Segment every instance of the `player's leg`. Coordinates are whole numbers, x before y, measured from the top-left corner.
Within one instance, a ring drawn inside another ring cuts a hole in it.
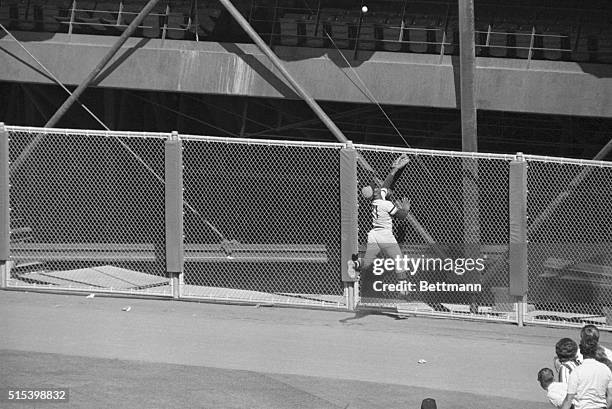
[[[394,266],[398,283],[407,280],[408,276],[407,266],[404,265],[405,261],[402,254],[401,249],[391,230],[386,232],[384,238],[384,242],[381,246],[381,250],[385,258],[395,260]],[[402,297],[403,298],[408,296],[408,289],[399,292]]]
[[[361,283],[362,293],[365,296],[368,292],[367,290],[370,286],[369,281],[373,280],[370,274],[368,274],[372,267],[376,258],[380,252],[380,248],[376,239],[376,235],[374,231],[370,231],[368,235],[368,241],[365,254],[363,258],[359,259],[358,255],[354,255],[352,260],[348,261],[348,267],[349,265],[348,274],[352,277],[357,277],[357,271],[359,274]]]
[[[376,234],[374,230],[371,230],[368,234],[368,239],[366,251],[364,258],[359,258],[359,254],[353,254],[352,259],[348,262],[349,268],[349,274],[355,270],[364,271],[371,267],[373,263],[375,258],[380,252],[380,248],[376,239]]]
[[[371,230],[368,234],[368,241],[366,251],[363,259],[358,261],[358,265],[361,271],[365,271],[369,270],[373,266],[375,258],[380,254],[381,250],[379,242],[379,230]]]
[[[400,247],[396,239],[391,230],[385,230],[382,238],[381,236],[382,241],[380,244],[381,250],[384,255],[386,259],[400,260],[394,264],[396,273],[398,280],[407,280],[407,272],[403,262],[403,256]]]

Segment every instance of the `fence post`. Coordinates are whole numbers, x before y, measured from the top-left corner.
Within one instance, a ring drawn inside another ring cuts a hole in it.
[[[0,122],[0,272],[1,276],[0,281],[0,288],[6,288],[10,274],[10,207],[9,192],[10,188],[9,169],[9,133],[5,128],[3,123]]]
[[[523,154],[519,152],[516,156],[516,159],[510,162],[509,175],[509,289],[510,296],[516,297],[517,322],[519,326],[523,326],[526,307],[526,297],[528,289],[528,280],[527,247],[528,240],[527,233],[527,163],[524,158]]]
[[[340,197],[341,219],[341,270],[348,310],[354,310],[356,305],[358,288],[357,277],[350,276],[348,270],[348,262],[351,261],[351,255],[358,253],[358,214],[357,175],[357,152],[350,140],[340,152]]]
[[[184,262],[183,225],[183,184],[182,143],[176,130],[165,142],[165,240],[166,262],[166,271],[170,280],[173,298],[177,299],[181,297],[181,286]]]

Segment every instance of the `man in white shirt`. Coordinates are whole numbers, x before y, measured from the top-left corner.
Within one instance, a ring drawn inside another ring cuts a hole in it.
[[[567,394],[567,384],[559,382],[554,382],[554,374],[551,368],[542,368],[538,373],[538,380],[542,388],[547,391],[547,398],[552,405],[556,408],[561,408]]]
[[[581,341],[580,348],[583,358],[583,363],[575,368],[572,372],[569,377],[566,396],[561,409],[570,409],[573,402],[575,409],[612,409],[612,371],[605,365],[595,360],[595,356],[598,345],[596,338],[587,336]]]

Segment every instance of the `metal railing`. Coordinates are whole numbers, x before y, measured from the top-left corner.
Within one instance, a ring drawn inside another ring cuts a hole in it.
[[[249,17],[249,21],[258,28],[258,32],[272,44],[298,46],[338,48],[342,49],[379,50],[402,52],[412,52],[444,55],[458,53],[458,23],[452,14],[428,15],[414,21],[415,15],[404,15],[400,12],[391,17],[389,12],[352,13],[345,10],[336,10],[336,14],[330,14],[329,10],[318,8],[303,8],[256,5],[253,1]],[[589,60],[606,62],[612,60],[612,49],[586,47],[583,43],[584,39],[592,40],[592,36],[588,36],[577,27],[566,27],[567,32],[547,32],[548,26],[543,30],[530,23],[516,29],[502,30],[491,22],[481,29],[482,25],[478,24],[475,33],[478,56],[486,56],[533,59],[568,60],[584,60],[581,54],[591,53]],[[268,8],[268,12],[257,15],[254,11]],[[340,29],[340,33],[335,32],[334,28]],[[607,36],[612,37],[612,31]]]
[[[456,18],[447,9],[446,14],[426,16],[430,21],[411,21],[416,16],[404,16],[400,14],[390,17],[390,12],[351,13],[346,10],[337,10],[337,14],[329,14],[329,10],[318,8],[303,8],[259,5],[253,0],[244,12],[259,34],[271,44],[295,46],[324,47],[367,51],[381,50],[396,52],[409,52],[445,55],[458,53],[458,28]],[[541,59],[574,61],[612,62],[611,31],[604,30],[595,36],[588,28],[588,22],[583,22],[574,27],[565,27],[567,32],[548,32],[531,23],[516,29],[501,29],[495,24],[485,22],[484,28],[480,23],[475,32],[478,55],[502,58]],[[134,10],[126,10],[123,2],[119,2],[116,9],[94,9],[79,6],[79,2],[75,0],[68,9],[52,8],[46,5],[28,5],[23,10],[23,5],[13,4],[3,8],[0,20],[17,29],[32,30],[77,32],[89,34],[117,35],[126,28],[130,18],[138,13]],[[224,41],[217,34],[213,34],[222,7],[210,8],[201,7],[196,0],[188,10],[171,9],[168,4],[163,12],[150,13],[136,35],[151,38],[205,40],[212,35],[218,41]],[[226,34],[235,37],[238,33],[230,34],[226,26]]]
[[[103,292],[256,304],[307,306],[319,308],[389,310],[401,314],[533,324],[576,326],[591,323],[612,331],[612,162],[594,161],[537,156],[427,150],[350,144],[210,137],[172,133],[117,132],[0,126],[0,154],[8,170],[0,185],[0,237],[3,287],[55,291]],[[346,277],[344,268],[351,256],[340,243],[354,239],[355,251],[364,256],[372,223],[371,202],[349,193],[370,183],[374,175],[382,180],[399,154],[409,155],[410,163],[395,186],[395,196],[412,199],[408,218],[394,221],[394,233],[403,254],[414,258],[456,260],[478,257],[486,268],[479,273],[461,274],[441,268],[415,270],[415,281],[479,284],[479,291],[414,291],[408,294],[374,289],[374,281],[392,285],[398,278],[392,273],[378,276],[365,269],[357,281]],[[374,170],[357,168],[356,154]],[[354,227],[343,223],[349,215],[355,220]],[[32,149],[27,147],[36,139],[40,142]]]
[[[127,28],[130,22],[138,15],[138,11],[125,9],[123,2],[117,3],[117,8],[92,9],[85,7],[79,7],[79,2],[74,0],[69,8],[63,9],[46,5],[32,5],[22,11],[19,5],[10,5],[5,21],[11,27],[24,30],[64,31],[70,34],[78,32],[82,33],[106,35],[117,35]],[[140,35],[144,37],[167,39],[181,39],[192,38],[197,41],[206,37],[207,33],[200,25],[198,10],[194,8],[190,13],[173,12],[168,4],[163,11],[148,14],[143,24],[139,25]],[[208,14],[218,16],[219,10],[210,10]]]

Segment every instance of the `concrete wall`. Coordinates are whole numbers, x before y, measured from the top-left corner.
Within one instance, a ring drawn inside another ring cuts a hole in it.
[[[280,78],[265,57],[253,44],[237,44],[132,38],[125,45],[114,61],[100,76],[96,85],[102,87],[282,98],[299,98]],[[357,74],[380,103],[385,104],[456,108],[458,104],[458,59],[448,56],[379,52],[360,52],[360,61],[350,68],[337,50],[279,47],[275,50],[298,81],[318,100],[369,103]],[[584,64],[564,62],[477,58],[477,96],[479,109],[555,114],[612,117],[612,65]],[[17,33],[21,43],[65,84],[78,85],[118,37],[23,32]],[[53,83],[35,62],[8,35],[0,38],[0,80],[31,83]],[[353,52],[346,52],[350,61]]]

